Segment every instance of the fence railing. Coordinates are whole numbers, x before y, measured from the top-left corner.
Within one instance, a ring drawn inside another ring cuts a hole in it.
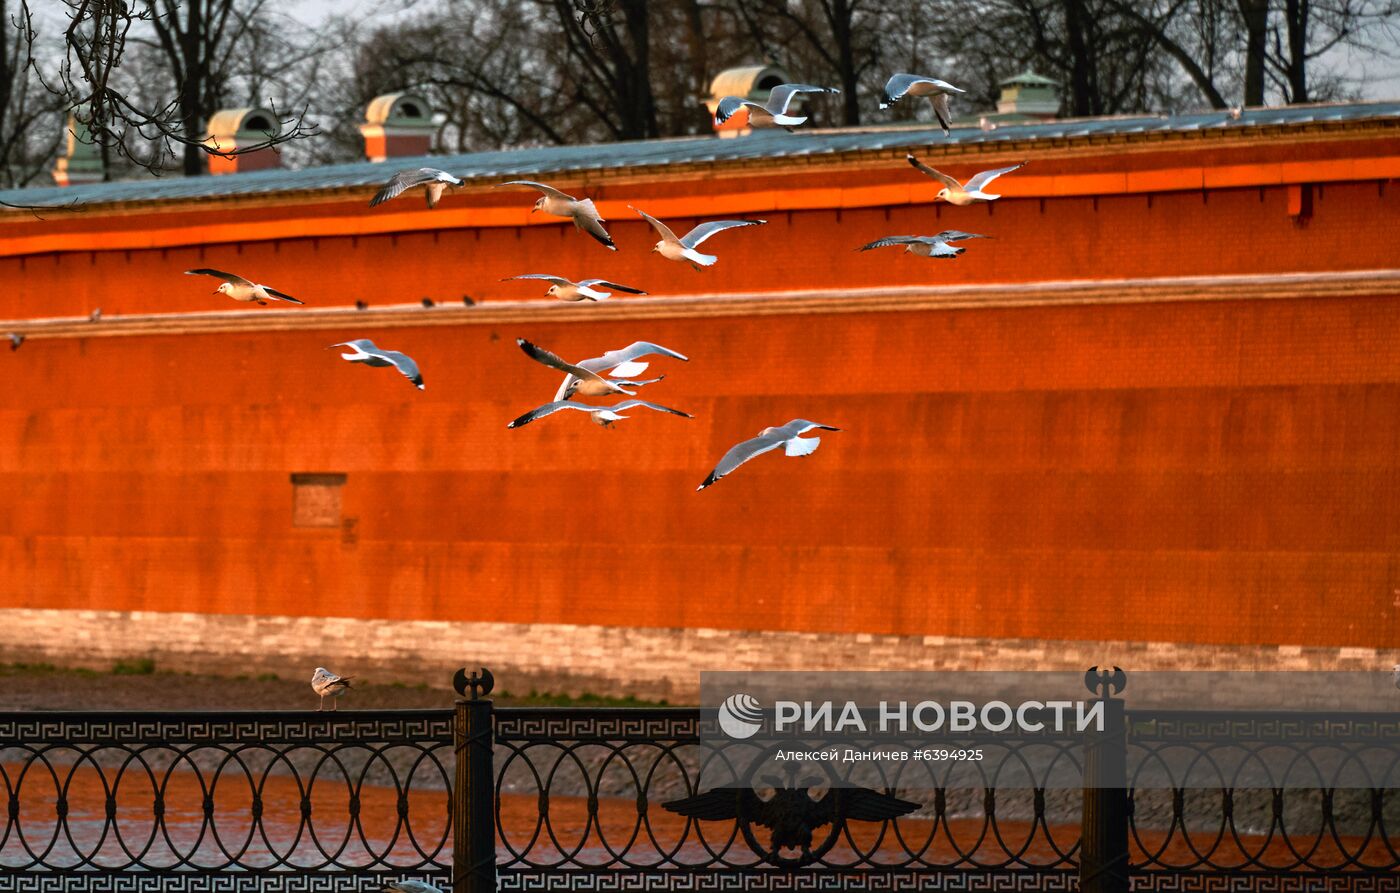
[[[925,764],[918,779],[866,765],[858,779],[775,778],[738,763],[712,740],[714,718],[694,709],[574,709],[494,708],[486,674],[457,677],[461,698],[453,710],[262,713],[35,713],[0,715],[0,890],[378,890],[390,879],[416,878],[461,893],[538,890],[878,889],[1078,890],[1107,893],[1141,890],[1400,891],[1400,769],[1394,758],[1400,715],[1231,714],[1205,719],[1198,713],[1128,710],[1104,688],[1106,728],[1096,735],[999,736],[961,743],[1001,749],[986,764]]]

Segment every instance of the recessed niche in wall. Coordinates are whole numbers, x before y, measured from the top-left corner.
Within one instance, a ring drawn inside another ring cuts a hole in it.
[[[292,522],[294,527],[309,528],[335,528],[341,526],[342,493],[347,477],[344,473],[294,473],[290,476],[293,487],[293,511]]]

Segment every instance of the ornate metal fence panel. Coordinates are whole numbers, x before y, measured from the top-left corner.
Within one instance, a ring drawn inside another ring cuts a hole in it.
[[[6,807],[0,826],[0,891],[89,890],[379,890],[386,880],[407,877],[439,880],[451,876],[452,711],[380,711],[244,713],[33,713],[0,715],[0,800]]]
[[[1266,712],[1220,714],[1161,710],[1128,712],[1127,747],[1135,770],[1129,779],[1134,889],[1150,890],[1400,891],[1400,884],[1400,714]]]
[[[1077,788],[1047,786],[1043,773],[1065,770],[1080,777],[1074,740],[1045,737],[1018,746],[1040,752],[1002,780],[973,764],[927,763],[920,778],[872,775],[854,789],[849,778],[814,794],[808,787],[815,779],[760,777],[705,742],[707,719],[694,709],[547,710],[503,709],[495,711],[495,762],[500,856],[497,871],[501,890],[727,890],[890,890],[920,888],[960,890],[1068,890],[1076,887],[1079,805]]]

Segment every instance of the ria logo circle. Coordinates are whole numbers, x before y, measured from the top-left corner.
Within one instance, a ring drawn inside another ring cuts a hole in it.
[[[723,701],[718,710],[718,725],[729,737],[742,740],[751,737],[761,729],[764,716],[762,708],[758,700],[747,693],[735,693]]]

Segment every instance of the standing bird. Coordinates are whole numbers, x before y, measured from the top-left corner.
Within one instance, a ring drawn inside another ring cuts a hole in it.
[[[696,270],[715,264],[719,260],[716,256],[701,254],[694,249],[717,232],[732,228],[766,224],[767,220],[728,220],[710,221],[699,224],[680,239],[661,221],[629,205],[634,210],[652,226],[661,237],[651,251],[660,253],[666,259],[689,262]]]
[[[419,390],[423,390],[425,386],[415,360],[400,352],[380,349],[370,339],[357,339],[332,345],[326,349],[337,347],[348,347],[353,349],[354,353],[341,353],[341,357],[348,361],[375,367],[393,366],[413,383]]]
[[[565,400],[548,403],[530,411],[510,422],[507,427],[511,429],[522,427],[531,422],[562,410],[577,410],[589,413],[592,422],[600,427],[611,428],[615,422],[629,417],[619,413],[635,407],[642,407],[687,418],[694,418],[691,414],[643,400],[631,399],[606,407],[588,405]]]
[[[950,133],[951,117],[948,98],[950,94],[963,94],[965,91],[937,78],[904,73],[897,73],[889,78],[884,88],[880,104],[881,109],[888,109],[906,96],[928,96],[942,131],[946,135]]]
[[[408,189],[418,186],[424,186],[427,205],[429,209],[435,208],[447,188],[455,189],[464,185],[464,181],[444,171],[433,168],[420,168],[400,171],[394,174],[390,179],[369,202],[369,207],[374,207],[399,195]]]
[[[925,257],[940,258],[955,258],[964,252],[966,248],[954,246],[948,243],[969,239],[991,238],[983,235],[951,230],[941,232],[933,236],[890,236],[879,239],[861,247],[858,251],[866,251],[877,248],[896,246],[904,246],[905,252]]]
[[[587,279],[576,282],[567,279],[546,274],[524,274],[503,279],[500,281],[529,280],[544,280],[552,283],[546,294],[568,302],[591,301],[602,301],[611,297],[611,292],[599,290],[595,286],[635,295],[647,295],[645,291],[602,279]]]
[[[11,332],[7,334],[11,345],[10,349],[16,352],[26,339],[26,335],[19,333]]]
[[[528,186],[543,193],[542,197],[536,202],[531,212],[541,211],[556,216],[572,219],[576,228],[584,231],[611,250],[617,251],[616,245],[603,226],[604,222],[591,199],[576,199],[551,186],[533,181],[520,180],[499,184],[503,186],[516,185]]]
[[[781,84],[773,88],[766,103],[761,104],[741,97],[729,96],[723,97],[717,105],[714,120],[716,126],[722,125],[742,108],[748,108],[748,125],[754,129],[777,127],[791,128],[800,125],[808,120],[808,116],[794,116],[787,114],[795,97],[805,94],[839,94],[840,90],[835,88],[798,84]]]
[[[212,269],[196,269],[186,271],[186,275],[208,275],[225,281],[214,290],[213,294],[224,294],[238,302],[256,302],[261,305],[266,305],[271,299],[300,305],[305,303],[293,297],[264,285],[254,283],[238,275]]]
[[[765,428],[757,437],[741,442],[727,451],[714,469],[697,490],[702,490],[732,472],[742,464],[757,456],[783,446],[787,456],[806,456],[814,452],[820,444],[820,437],[803,438],[799,435],[814,429],[840,431],[838,428],[801,419],[796,419],[782,426]]]
[[[89,317],[89,321],[96,322],[100,320],[102,315],[102,310],[100,306],[90,312]]]
[[[342,677],[335,674],[322,667],[318,667],[314,671],[311,682],[312,689],[321,699],[318,711],[323,710],[325,697],[332,697],[334,709],[338,709],[338,699],[346,693],[351,687],[351,677]]]
[[[605,378],[581,365],[567,363],[555,354],[524,339],[517,337],[517,343],[525,354],[541,364],[566,372],[571,377],[561,389],[563,394],[555,400],[567,400],[575,395],[595,397],[616,394],[635,396],[635,391],[627,390],[628,386],[635,387],[656,382],[660,379],[638,381],[618,378]]]
[[[965,206],[978,202],[989,202],[1000,198],[1000,194],[988,194],[982,190],[996,178],[1019,169],[1024,166],[1026,162],[1007,167],[977,173],[964,186],[955,179],[924,164],[911,154],[905,157],[913,167],[925,174],[943,183],[945,187],[938,192],[936,197],[958,206]]]

